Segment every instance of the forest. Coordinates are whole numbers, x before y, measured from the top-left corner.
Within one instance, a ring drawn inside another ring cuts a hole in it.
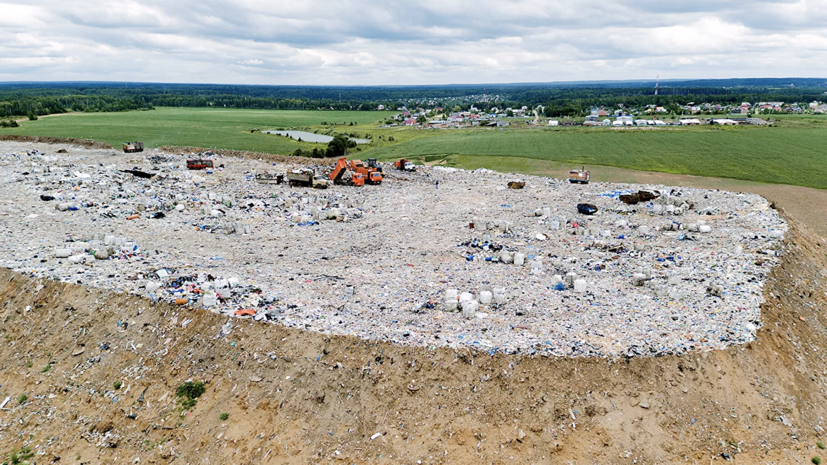
[[[41,82],[0,84],[0,118],[30,117],[69,112],[114,112],[136,110],[150,110],[157,106],[174,107],[214,107],[285,110],[343,110],[372,111],[383,105],[388,108],[442,107],[467,109],[472,106],[482,109],[543,105],[546,116],[581,116],[594,106],[616,106],[620,104],[631,107],[653,104],[664,106],[701,102],[723,104],[762,101],[805,102],[825,99],[826,79],[787,79],[747,79],[684,81],[662,81],[658,83],[658,95],[654,95],[655,81],[625,81],[423,86],[275,86],[84,82],[48,83]]]

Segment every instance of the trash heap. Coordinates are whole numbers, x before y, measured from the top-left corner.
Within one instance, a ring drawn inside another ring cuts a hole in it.
[[[521,177],[522,189],[508,188],[514,176],[486,170],[467,171],[444,167],[420,167],[416,172],[400,172],[388,164],[382,186],[332,186],[325,191],[256,182],[256,174],[304,167],[212,155],[215,169],[187,171],[186,160],[199,155],[147,152],[139,155],[73,148],[63,155],[50,146],[28,147],[18,142],[0,142],[0,246],[0,265],[35,276],[143,295],[155,300],[314,331],[425,346],[469,347],[493,353],[535,353],[558,356],[648,356],[716,349],[753,340],[761,322],[762,286],[780,252],[787,225],[763,197],[749,194],[650,185],[640,186],[597,183],[578,185],[536,177]],[[233,330],[231,318],[221,333]]]

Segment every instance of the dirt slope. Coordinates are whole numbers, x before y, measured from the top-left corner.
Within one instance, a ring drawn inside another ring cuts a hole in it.
[[[783,259],[765,288],[764,325],[754,343],[720,352],[671,357],[623,360],[531,358],[412,348],[297,331],[248,321],[237,321],[228,337],[218,337],[226,320],[201,310],[150,304],[148,300],[26,277],[9,271],[0,271],[0,401],[12,397],[0,414],[0,455],[27,445],[35,452],[37,463],[209,463],[365,463],[708,463],[712,460],[740,463],[806,463],[814,456],[827,457],[815,444],[823,436],[822,423],[827,411],[825,351],[827,243],[793,220]],[[181,414],[175,398],[176,387],[187,379],[208,383],[192,412]]]
[[[3,134],[5,135],[0,135],[0,140],[7,141],[16,141],[42,144],[40,143],[57,144],[66,144],[80,146],[89,149],[113,149],[110,145],[105,143],[87,139],[65,138],[42,136],[24,136]]]

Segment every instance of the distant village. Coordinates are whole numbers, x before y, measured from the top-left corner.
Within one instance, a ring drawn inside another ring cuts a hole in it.
[[[679,105],[674,104],[669,108],[663,106],[647,105],[641,108],[624,108],[620,105],[615,109],[593,107],[585,118],[547,118],[543,116],[545,109],[542,105],[532,109],[525,106],[518,108],[501,108],[493,107],[483,110],[472,105],[466,111],[457,106],[452,109],[445,109],[441,107],[409,109],[405,106],[397,107],[399,113],[385,122],[387,127],[402,126],[413,126],[424,128],[505,127],[512,126],[592,126],[615,127],[670,126],[695,126],[704,124],[729,126],[740,125],[768,125],[773,123],[765,118],[772,115],[795,114],[827,114],[827,103],[815,101],[810,103],[763,102],[753,103],[745,102],[739,105],[723,105],[710,103]],[[376,110],[385,110],[385,105],[379,105]]]

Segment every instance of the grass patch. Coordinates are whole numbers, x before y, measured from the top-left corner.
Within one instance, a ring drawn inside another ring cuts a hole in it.
[[[183,411],[191,410],[197,404],[197,399],[203,395],[205,391],[204,383],[200,382],[194,382],[188,381],[178,386],[176,392],[176,396],[179,397],[179,403]]]
[[[28,398],[27,394],[23,393],[25,394],[20,394],[17,399],[18,405],[21,405],[25,403],[28,399]]]
[[[28,459],[34,457],[35,453],[28,446],[24,446],[18,451],[13,451],[8,457],[8,461],[3,461],[1,465],[28,465],[29,463]]]
[[[54,363],[50,361],[41,371],[41,373],[46,373],[50,371],[52,367],[53,364]]]

